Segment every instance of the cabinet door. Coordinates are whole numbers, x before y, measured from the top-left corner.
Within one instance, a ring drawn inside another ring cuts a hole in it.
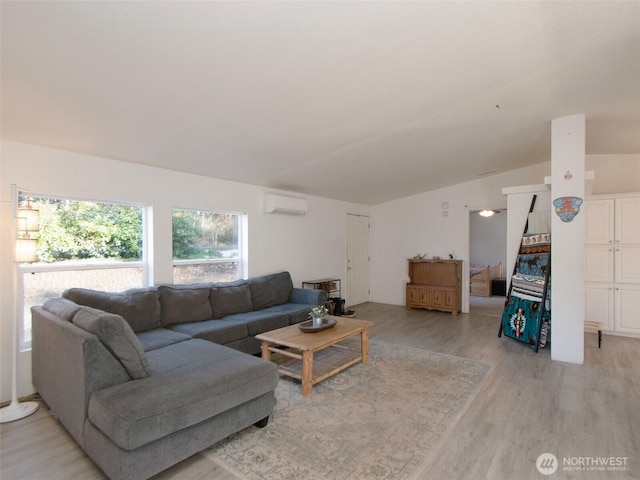
[[[406,289],[406,303],[409,304],[416,305],[420,303],[419,299],[420,289],[411,286],[407,286]]]
[[[424,288],[419,290],[419,303],[426,306],[429,305],[429,290],[426,288]]]
[[[456,304],[456,295],[455,291],[447,290],[444,292],[444,296],[445,304],[446,308],[450,308],[454,311]]]
[[[634,197],[632,198],[619,198],[615,199],[615,238],[616,244],[640,244],[640,197]]]
[[[431,288],[431,304],[434,308],[449,309],[453,310],[455,307],[455,291],[449,289],[441,288]]]
[[[585,260],[584,267],[584,277],[585,281],[598,282],[612,282],[614,278],[614,247],[607,245],[586,245],[584,249]]]
[[[427,306],[429,303],[429,293],[428,288],[415,286],[407,285],[406,292],[406,303],[415,306]]]
[[[615,246],[615,282],[626,283],[640,283],[640,246],[628,246],[624,245],[620,246]]]
[[[585,215],[585,243],[598,244],[606,244],[613,243],[614,233],[614,203],[612,199],[606,200],[587,200],[583,208]]]
[[[640,334],[640,285],[616,285],[615,290],[615,330],[620,332],[627,333]]]
[[[614,330],[614,287],[610,284],[585,284],[585,321],[593,321],[602,323],[604,330]]]
[[[441,308],[445,307],[445,305],[444,290],[443,290],[439,288],[436,288],[431,290],[431,306],[435,308]]]

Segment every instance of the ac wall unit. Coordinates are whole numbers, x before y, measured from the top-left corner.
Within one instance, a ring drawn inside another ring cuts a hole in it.
[[[307,201],[306,199],[287,196],[267,193],[264,198],[264,213],[277,213],[293,215],[304,215],[307,211]]]

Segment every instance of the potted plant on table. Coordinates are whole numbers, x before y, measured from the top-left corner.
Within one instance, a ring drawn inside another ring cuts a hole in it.
[[[313,327],[318,327],[322,326],[324,317],[329,313],[327,308],[323,305],[313,307],[309,313],[309,317],[312,319]]]

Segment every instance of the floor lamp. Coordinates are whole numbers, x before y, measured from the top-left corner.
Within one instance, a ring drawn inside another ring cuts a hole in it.
[[[15,185],[11,185],[13,223],[12,228],[12,240],[15,244],[15,253],[13,265],[13,287],[14,297],[13,326],[12,371],[12,397],[9,405],[0,409],[0,424],[21,419],[34,413],[38,408],[38,402],[19,402],[18,397],[18,365],[19,345],[20,341],[18,320],[20,317],[18,312],[23,303],[18,299],[19,263],[33,262],[37,259],[36,254],[37,240],[32,237],[32,233],[39,229],[39,218],[38,211],[32,208],[27,201],[26,207],[18,210],[18,202],[17,189]]]

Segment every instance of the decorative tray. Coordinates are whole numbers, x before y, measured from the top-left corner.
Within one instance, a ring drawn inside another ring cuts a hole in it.
[[[328,329],[334,327],[337,323],[335,319],[324,318],[322,325],[318,326],[317,327],[313,326],[313,320],[309,320],[298,324],[299,329],[306,333],[313,333]]]

